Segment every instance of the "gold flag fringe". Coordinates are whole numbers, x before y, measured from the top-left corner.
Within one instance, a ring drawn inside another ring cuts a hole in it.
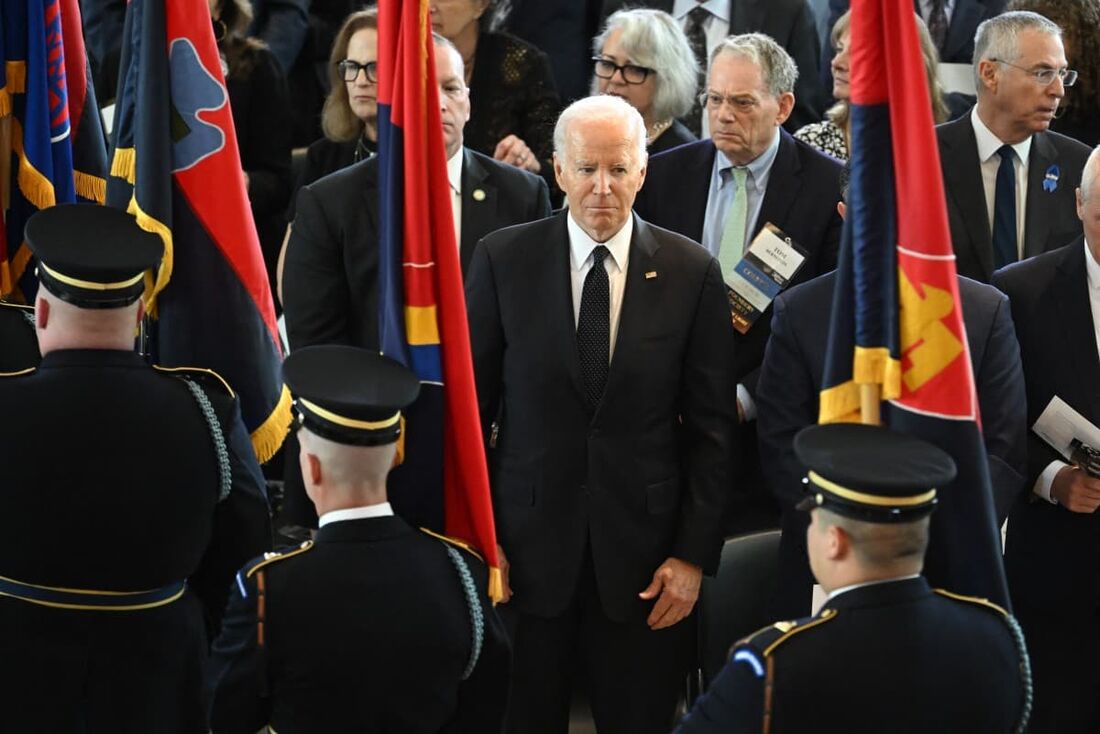
[[[76,194],[84,199],[93,200],[100,204],[104,204],[106,189],[106,179],[74,170],[74,181]]]
[[[251,435],[252,444],[258,460],[262,464],[270,460],[282,445],[288,433],[292,420],[292,400],[289,390],[283,385],[279,401],[269,416]]]
[[[494,605],[500,602],[503,597],[503,578],[502,571],[498,566],[493,566],[488,569],[489,573],[488,580],[488,594]]]

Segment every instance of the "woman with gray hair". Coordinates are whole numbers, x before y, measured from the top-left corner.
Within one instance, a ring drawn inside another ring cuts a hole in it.
[[[622,98],[638,110],[646,123],[649,154],[654,154],[697,139],[677,118],[684,115],[691,109],[698,87],[698,65],[683,31],[668,13],[650,8],[617,11],[609,17],[603,30],[593,43],[594,63],[593,94],[606,94]]]

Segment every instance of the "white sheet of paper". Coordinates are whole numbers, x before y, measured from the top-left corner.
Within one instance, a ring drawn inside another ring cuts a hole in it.
[[[972,65],[959,63],[939,63],[938,68],[938,75],[945,92],[959,92],[970,95],[976,95],[976,84]]]
[[[1074,438],[1093,448],[1100,448],[1100,429],[1057,396],[1054,396],[1032,427],[1033,431],[1062,455],[1068,462],[1071,458],[1070,444]]]

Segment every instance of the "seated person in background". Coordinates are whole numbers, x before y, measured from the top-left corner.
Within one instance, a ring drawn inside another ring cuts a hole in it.
[[[810,612],[813,577],[806,558],[806,527],[810,518],[795,508],[803,495],[804,469],[793,454],[792,442],[798,431],[817,422],[836,279],[834,271],[792,288],[776,297],[769,341],[762,364],[756,394],[759,451],[765,477],[782,510],[782,530],[776,586],[770,610],[776,618],[798,618]],[[1026,411],[1020,353],[1007,298],[993,287],[959,276],[958,285],[968,346],[978,397],[998,527],[1022,492],[1026,461]],[[960,542],[970,537],[965,524],[973,514],[952,511],[974,488],[943,488],[943,505],[932,523],[930,546],[926,559],[926,574],[934,584],[949,559],[967,554]],[[837,205],[843,216],[844,203]]]
[[[1032,11],[1048,18],[1061,28],[1066,57],[1073,68],[1079,72],[1076,84],[1067,90],[1060,106],[1060,114],[1051,122],[1050,129],[1079,141],[1091,148],[1100,143],[1100,43],[1096,40],[1100,29],[1100,0],[1012,0],[1007,9]]]
[[[34,325],[34,311],[33,307],[0,301],[0,373],[14,372],[37,366],[40,360]]]
[[[377,147],[377,9],[370,8],[350,14],[338,32],[332,48],[328,71],[330,90],[325,100],[320,123],[326,136],[313,142],[307,150],[305,163],[293,187],[287,217],[288,221],[293,221],[298,189],[329,174],[375,154]]]
[[[712,138],[686,145],[650,158],[646,181],[635,202],[636,213],[647,221],[691,238],[717,257],[727,284],[733,281],[734,270],[754,238],[770,222],[805,251],[806,259],[791,284],[802,282],[835,268],[842,224],[835,205],[840,196],[841,163],[794,138],[781,127],[794,106],[793,92],[798,71],[792,58],[770,37],[758,33],[729,37],[712,54],[704,98]],[[766,488],[758,466],[754,423],[740,433],[738,449],[742,454],[742,491],[729,509],[734,523],[725,528],[728,534],[775,526],[779,512]],[[746,333],[735,332],[737,351],[731,368],[738,383],[739,414],[744,423],[755,419],[753,395],[770,328],[770,308],[765,310]]]
[[[455,45],[460,55],[464,73],[464,83],[469,87],[471,111],[465,139],[468,147],[504,163],[541,175],[549,182],[553,181],[551,154],[553,128],[561,107],[547,55],[533,45],[507,33],[488,31],[493,0],[431,0],[431,28]]]
[[[1069,70],[1061,39],[1061,29],[1045,17],[1029,11],[1007,12],[982,23],[978,28],[974,58],[978,102],[969,115],[936,127],[951,235],[958,273],[986,283],[999,267],[1063,246],[1081,234],[1081,224],[1075,212],[1074,183],[1078,181],[1090,149],[1077,141],[1048,130],[1068,87],[1077,82],[1077,71]]]
[[[593,42],[594,62],[593,94],[607,94],[622,97],[641,113],[648,132],[647,143],[650,156],[697,139],[679,119],[690,110],[697,95],[699,70],[690,46],[681,29],[668,14],[657,10],[637,9],[617,12],[609,18],[601,34]]]
[[[833,28],[830,39],[836,54],[832,59],[833,96],[837,101],[827,112],[823,121],[806,125],[794,133],[794,137],[842,161],[848,160],[849,119],[850,39],[850,11],[844,13],[837,21]],[[937,76],[938,57],[926,26],[918,15],[916,23],[930,92],[934,123],[945,122],[949,117],[943,91]]]
[[[309,495],[318,508],[321,528],[312,542],[253,560],[240,571],[234,584],[222,635],[213,646],[209,677],[212,730],[218,734],[252,734],[267,725],[280,732],[500,732],[508,692],[509,650],[506,634],[486,594],[487,572],[483,563],[465,544],[418,530],[395,517],[387,499],[386,482],[401,431],[400,410],[415,401],[420,385],[413,373],[387,357],[353,347],[327,346],[301,349],[289,354],[284,365],[285,381],[295,397],[300,421],[301,466]]]
[[[251,7],[246,0],[210,0],[209,7],[222,60],[247,191],[271,285],[274,292],[277,259],[285,229],[284,215],[290,191],[290,159],[291,143],[290,103],[285,77],[279,64],[263,42],[244,35],[251,21]]]
[[[27,221],[24,240],[38,259],[39,286],[35,310],[38,341],[43,356],[40,367],[0,378],[2,482],[0,516],[11,520],[0,538],[0,643],[5,663],[0,674],[5,730],[16,732],[157,732],[195,734],[206,731],[201,672],[209,641],[217,633],[235,568],[270,547],[270,530],[262,477],[233,392],[210,370],[150,367],[132,347],[143,312],[144,275],[158,266],[164,250],[159,236],[143,231],[132,216],[111,207],[67,203],[39,211]]]
[[[767,731],[777,734],[814,731],[907,734],[1008,734],[1026,731],[1031,699],[1030,671],[1022,631],[1009,613],[987,601],[932,589],[920,574],[937,492],[955,476],[955,465],[945,452],[923,441],[876,426],[835,424],[806,427],[793,442],[800,462],[809,468],[808,494],[798,508],[812,513],[807,535],[810,565],[829,598],[815,616],[765,627],[737,644],[725,668],[675,732],[685,734]]]

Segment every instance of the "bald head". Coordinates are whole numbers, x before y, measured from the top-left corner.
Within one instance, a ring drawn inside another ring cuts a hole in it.
[[[316,506],[319,515],[335,509],[376,504],[386,501],[386,478],[395,461],[396,445],[392,443],[376,446],[358,446],[339,443],[319,436],[304,428],[299,431],[301,468],[307,491]]]

